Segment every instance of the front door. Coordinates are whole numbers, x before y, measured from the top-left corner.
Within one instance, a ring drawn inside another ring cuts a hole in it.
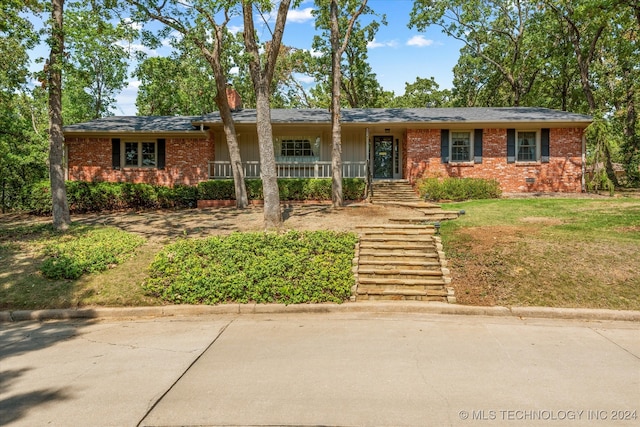
[[[374,142],[373,173],[373,178],[384,179],[389,179],[393,178],[393,136],[389,135],[383,136],[374,136]]]

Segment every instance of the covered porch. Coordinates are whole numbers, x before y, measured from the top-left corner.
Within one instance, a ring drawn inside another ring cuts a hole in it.
[[[312,161],[276,161],[276,169],[278,178],[332,178],[332,161],[326,161],[314,160]],[[344,178],[359,178],[366,179],[369,175],[369,161],[342,161],[342,174]],[[228,179],[233,177],[230,161],[216,160],[218,161],[210,161],[208,165],[208,171],[209,179]],[[242,166],[245,177],[250,179],[261,177],[260,161],[243,161]]]
[[[344,126],[342,133],[342,174],[344,178],[379,179],[403,179],[402,157],[402,148],[405,129],[401,127],[392,128],[361,126]],[[330,126],[315,123],[311,125],[274,125],[274,151],[278,178],[332,178],[332,171]],[[257,137],[254,125],[237,125],[238,139],[243,172],[246,178],[261,178],[261,168]],[[208,179],[227,179],[233,177],[230,158],[225,136],[218,130],[214,133],[215,149],[215,158],[208,162]]]

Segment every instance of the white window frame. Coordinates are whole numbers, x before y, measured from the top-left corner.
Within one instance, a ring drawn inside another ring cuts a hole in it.
[[[515,140],[515,156],[516,162],[521,163],[535,163],[540,161],[541,157],[541,133],[539,130],[527,129],[520,130],[516,130]],[[534,152],[534,159],[520,159],[520,151],[522,146],[521,141],[520,135],[525,133],[533,133],[535,141],[533,146]]]
[[[449,133],[449,163],[468,163],[473,162],[474,158],[474,130],[451,130]],[[469,139],[468,154],[467,158],[463,160],[458,160],[454,159],[454,134],[458,134],[460,133],[464,133],[469,135]]]
[[[121,142],[121,163],[123,168],[158,168],[158,146],[157,141],[139,140],[141,141],[129,140]],[[144,164],[143,148],[143,144],[153,144],[154,154],[153,164],[149,165]],[[137,144],[137,161],[136,165],[127,164],[127,149],[126,151],[127,144]]]
[[[301,162],[305,163],[318,161],[320,157],[321,142],[319,137],[315,138],[304,136],[284,136],[280,137],[276,137],[274,147],[277,162]],[[300,144],[300,147],[296,147],[295,144]]]

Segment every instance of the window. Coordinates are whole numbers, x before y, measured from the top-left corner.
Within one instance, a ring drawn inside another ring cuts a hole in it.
[[[518,131],[516,141],[516,155],[517,161],[522,162],[534,162],[538,160],[538,152],[537,133],[534,131]]]
[[[281,141],[281,146],[280,155],[289,157],[294,156],[298,157],[305,156],[314,156],[310,141],[306,139],[285,139]]]
[[[471,155],[472,139],[472,135],[470,131],[459,132],[451,132],[451,162],[468,162],[472,160]]]
[[[157,149],[155,142],[124,142],[124,167],[157,167]]]

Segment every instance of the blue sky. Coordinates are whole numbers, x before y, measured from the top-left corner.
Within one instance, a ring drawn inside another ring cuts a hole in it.
[[[439,27],[430,27],[424,33],[407,27],[414,0],[369,0],[368,5],[379,14],[385,14],[388,22],[387,26],[381,25],[374,41],[368,47],[368,60],[382,87],[399,95],[404,94],[405,82],[413,83],[417,77],[425,78],[434,77],[441,89],[452,88],[452,70],[458,60],[461,43],[443,34]],[[313,0],[304,0],[298,9],[289,12],[284,35],[284,43],[289,46],[304,49],[310,49],[315,30],[312,14]],[[136,115],[135,100],[139,83],[132,79],[129,84],[117,97],[117,106],[113,112],[117,115]],[[168,48],[161,48],[155,51],[150,51],[140,45],[132,48],[144,50],[150,55],[168,56],[170,52]],[[241,30],[242,21],[240,17],[235,17],[229,24],[230,29]],[[361,20],[363,24],[375,18],[362,15]],[[40,51],[38,56],[45,56],[49,53]],[[40,65],[32,68],[41,69]]]

